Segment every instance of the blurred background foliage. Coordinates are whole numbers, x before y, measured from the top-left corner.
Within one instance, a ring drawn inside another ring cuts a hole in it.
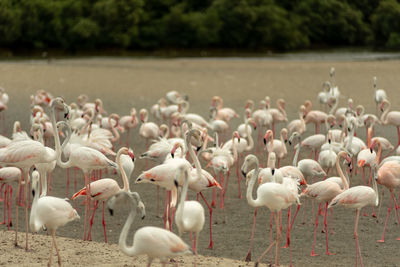
[[[400,2],[395,0],[256,0],[0,0],[0,48],[13,50],[17,49],[63,49],[70,51],[97,49],[147,50],[164,49],[204,49],[208,48],[223,49],[266,49],[276,51],[286,51],[298,49],[311,49],[317,47],[371,47],[377,49],[400,50]]]

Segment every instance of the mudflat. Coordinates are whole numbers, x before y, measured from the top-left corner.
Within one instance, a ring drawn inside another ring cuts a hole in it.
[[[189,96],[190,111],[208,118],[211,99],[215,94],[224,98],[224,106],[233,108],[241,116],[231,121],[231,130],[243,122],[244,104],[247,99],[254,100],[257,108],[260,100],[270,95],[273,108],[278,98],[284,98],[289,121],[298,118],[298,108],[307,99],[312,100],[314,109],[321,109],[316,97],[324,81],[329,80],[329,71],[332,66],[336,69],[335,81],[342,95],[339,106],[346,106],[349,96],[354,100],[354,106],[364,105],[366,113],[376,113],[373,97],[373,76],[377,77],[378,88],[385,88],[391,102],[391,110],[400,110],[400,60],[374,61],[335,61],[240,59],[140,59],[87,58],[75,59],[0,61],[0,86],[5,88],[10,98],[6,115],[6,135],[10,137],[13,121],[20,120],[24,130],[29,130],[30,96],[41,88],[57,96],[63,96],[68,103],[74,102],[79,94],[87,94],[92,101],[97,98],[102,98],[106,112],[128,115],[131,107],[148,109],[170,90],[175,90]],[[296,266],[350,266],[355,264],[355,249],[354,232],[355,211],[343,208],[334,208],[332,221],[329,217],[329,249],[337,255],[325,256],[325,233],[321,233],[324,217],[319,218],[316,249],[320,256],[310,257],[313,239],[314,221],[310,200],[300,210],[292,231],[292,241],[291,245],[293,262]],[[244,260],[248,249],[254,210],[246,201],[246,186],[243,178],[241,183],[243,198],[239,200],[236,172],[233,167],[226,197],[225,214],[216,208],[213,214],[213,226],[214,250],[207,249],[209,237],[207,208],[202,201],[206,211],[206,223],[200,236],[199,254],[213,259],[200,258],[206,262],[203,266],[244,266],[243,262],[235,261],[223,263],[222,258]],[[385,243],[375,243],[381,236],[389,203],[389,192],[384,188],[385,192],[378,220],[372,217],[372,207],[365,208],[366,216],[361,216],[358,231],[362,255],[365,266],[400,266],[400,241],[396,240],[400,235],[393,210],[388,222]],[[101,222],[102,210],[101,204],[94,218],[92,237],[94,242],[87,242],[58,238],[62,256],[70,266],[81,263],[86,265],[141,266],[145,264],[144,258],[129,258],[120,252],[117,245],[98,244],[104,240],[103,227]],[[51,237],[44,238],[38,245],[38,235],[30,239],[33,252],[12,248],[12,239],[7,232],[2,232],[0,264],[15,265],[34,263],[38,265],[46,264]],[[150,184],[134,184],[135,179],[145,168],[145,161],[137,159],[131,179],[131,190],[139,192],[146,206],[147,216],[143,221],[136,217],[131,232],[145,225],[162,226],[163,220],[157,216],[162,212],[165,195],[164,189],[159,191],[160,204],[157,208],[157,188]],[[84,185],[81,171],[77,170],[77,184],[75,188],[73,175],[75,171],[71,168],[69,189],[66,188],[67,178],[66,171],[57,167],[52,176],[51,196],[69,197]],[[259,208],[252,257],[254,261],[271,242],[269,233],[270,215],[266,208]],[[119,235],[129,211],[124,206],[112,217],[106,212],[107,233],[110,244],[117,244]],[[83,220],[70,223],[56,231],[57,236],[76,239],[81,239],[83,235]],[[146,150],[144,140],[139,136],[137,127],[131,135],[130,145],[137,157]],[[377,125],[375,135],[386,137],[396,146],[397,134],[395,127]],[[289,265],[289,249],[281,249],[281,264]],[[281,165],[291,165],[293,157],[293,148],[288,145],[288,155]],[[351,176],[351,186],[362,184],[361,173]],[[74,203],[82,218],[85,210],[81,200]],[[19,230],[23,230],[24,216],[23,209],[19,209]],[[309,124],[303,138],[314,133],[314,126]],[[365,128],[359,128],[356,135],[365,140]],[[103,177],[114,177],[122,186],[122,182],[116,175],[103,173]],[[304,148],[299,157],[304,158],[309,156],[310,152]],[[271,256],[267,254],[262,263],[273,262]],[[192,263],[193,259],[189,257],[176,262]],[[103,247],[111,257],[100,257]],[[212,195],[210,190],[204,194],[210,202]],[[282,229],[286,229],[286,216],[284,212]],[[286,125],[281,123],[276,126],[277,132]],[[189,243],[189,233],[182,237]],[[195,199],[195,195],[191,193],[188,198]],[[258,135],[254,131],[253,139]],[[173,231],[178,232],[174,224]],[[83,246],[86,252],[81,254]],[[384,189],[379,185],[380,192]]]

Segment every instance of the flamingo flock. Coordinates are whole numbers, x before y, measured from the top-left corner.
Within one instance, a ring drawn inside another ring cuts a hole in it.
[[[248,254],[242,257],[251,262],[257,211],[266,207],[270,214],[269,231],[271,238],[269,244],[255,262],[256,267],[274,249],[274,254],[267,261],[276,266],[280,265],[283,224],[283,211],[287,210],[286,243],[282,248],[289,248],[291,266],[293,264],[291,235],[299,209],[312,209],[315,220],[313,227],[313,243],[310,247],[310,256],[318,256],[317,234],[319,223],[319,215],[323,216],[323,231],[325,235],[325,255],[334,255],[335,248],[328,246],[328,238],[332,233],[333,207],[340,206],[356,210],[354,230],[356,256],[355,265],[364,266],[358,230],[361,209],[372,207],[372,216],[377,217],[375,209],[384,200],[378,194],[386,188],[390,193],[389,206],[381,239],[376,241],[383,244],[391,211],[395,211],[397,223],[400,224],[398,197],[395,190],[400,188],[400,111],[393,111],[387,93],[382,89],[377,89],[377,77],[372,78],[376,114],[366,114],[363,106],[359,105],[354,109],[354,100],[349,98],[345,107],[338,107],[341,94],[335,80],[335,69],[331,68],[329,81],[325,81],[317,98],[325,111],[313,109],[312,101],[306,99],[293,116],[298,118],[289,122],[285,99],[276,99],[276,108],[271,108],[271,100],[268,96],[260,100],[259,109],[254,109],[254,100],[246,100],[241,112],[225,106],[221,96],[212,96],[206,117],[189,111],[189,98],[176,91],[170,91],[149,109],[141,108],[137,119],[136,107],[131,107],[129,115],[108,114],[100,98],[91,103],[88,96],[80,95],[72,104],[41,89],[31,96],[31,124],[26,129],[16,120],[11,137],[0,135],[0,195],[4,212],[2,224],[16,232],[14,246],[18,247],[19,207],[24,209],[25,221],[25,250],[29,249],[29,232],[49,231],[53,240],[49,253],[49,266],[52,265],[53,245],[56,249],[59,267],[62,265],[62,257],[56,241],[56,230],[74,220],[83,225],[83,239],[90,241],[96,209],[101,201],[104,238],[107,244],[106,221],[113,221],[105,214],[106,206],[111,215],[123,205],[127,205],[130,211],[120,233],[119,244],[121,251],[129,256],[148,255],[148,267],[157,257],[163,263],[178,255],[197,254],[203,250],[198,241],[207,219],[204,204],[208,210],[209,249],[225,244],[215,244],[212,236],[213,211],[217,211],[216,221],[222,218],[222,225],[230,220],[226,208],[233,195],[255,209]],[[131,180],[138,189],[143,182],[157,186],[157,195],[153,200],[159,202],[159,190],[165,190],[163,228],[149,225],[135,231],[132,245],[127,245],[127,236],[138,212],[145,218],[145,204],[138,193],[131,191]],[[55,168],[67,169],[66,197],[53,195],[52,179],[63,179],[51,175]],[[375,135],[375,127],[396,126],[398,138],[396,145],[392,145],[388,139]],[[73,195],[69,193],[70,168],[82,170],[84,177],[80,190],[75,176]],[[9,99],[4,89],[0,87],[0,110],[3,120],[9,110],[7,106]],[[132,180],[136,160],[145,162],[145,168]],[[134,139],[145,143],[145,151],[130,147]],[[357,130],[366,126],[367,138],[363,140],[357,136]],[[78,205],[85,205],[81,215],[75,201],[80,197],[85,199]],[[182,239],[185,232],[190,232],[191,246]],[[309,123],[315,124],[315,134],[306,129]],[[293,165],[283,165],[285,159],[293,160]],[[292,219],[291,209],[293,205],[298,206]],[[10,214],[15,206],[15,223]],[[312,152],[308,158],[300,149]],[[365,176],[365,167],[369,167],[369,176]],[[238,193],[229,192],[236,185]],[[312,205],[305,205],[307,199],[311,199]],[[230,171],[236,164],[236,173]],[[362,179],[357,175],[363,173]]]

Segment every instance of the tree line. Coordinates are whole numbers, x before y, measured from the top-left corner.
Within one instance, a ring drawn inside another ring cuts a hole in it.
[[[91,49],[119,49],[128,50],[178,48],[188,49],[207,48],[250,49],[269,49],[277,51],[284,51],[317,47],[348,46],[369,47],[395,50],[400,48],[400,2],[395,0],[218,0],[0,0],[0,47],[7,49],[65,49],[71,51]]]

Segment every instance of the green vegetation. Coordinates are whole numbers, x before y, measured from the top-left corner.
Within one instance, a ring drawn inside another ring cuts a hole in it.
[[[265,49],[279,51],[341,46],[373,47],[377,49],[400,49],[400,2],[395,0],[256,0],[0,0],[0,48],[9,50],[64,49],[71,52],[94,49],[150,50],[165,49],[235,49],[240,50]]]

